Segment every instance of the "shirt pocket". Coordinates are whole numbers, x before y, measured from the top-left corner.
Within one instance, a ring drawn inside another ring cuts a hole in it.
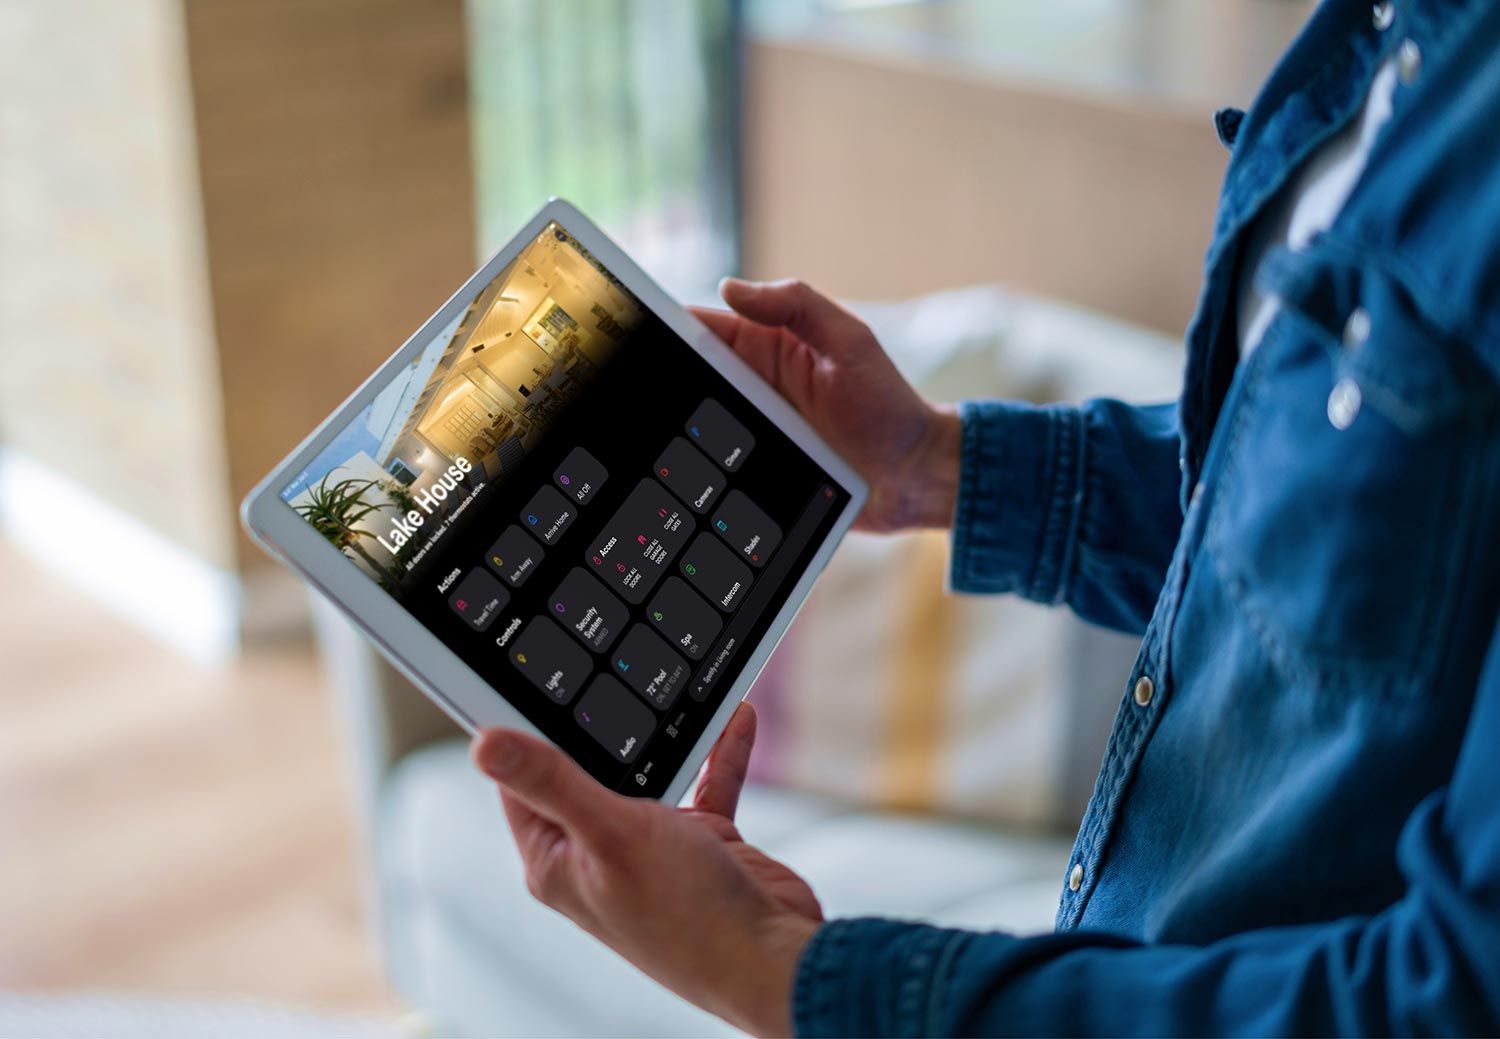
[[[1322,253],[1270,253],[1260,271],[1261,288],[1279,298],[1283,309],[1245,365],[1239,403],[1230,415],[1227,448],[1205,536],[1216,570],[1278,668],[1291,678],[1320,688],[1380,691],[1397,695],[1422,689],[1439,658],[1463,553],[1473,533],[1473,459],[1486,382],[1461,347],[1427,321],[1402,283],[1355,258]]]

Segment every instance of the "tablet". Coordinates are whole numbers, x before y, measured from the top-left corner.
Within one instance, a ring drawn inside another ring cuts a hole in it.
[[[622,793],[676,801],[684,792],[867,496],[864,484],[781,397],[572,206],[553,199],[245,499],[244,524],[260,543],[341,609],[395,664],[467,731],[506,725],[537,733],[563,749],[601,783]]]

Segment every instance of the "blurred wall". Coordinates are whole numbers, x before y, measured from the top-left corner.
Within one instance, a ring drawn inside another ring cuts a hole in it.
[[[892,60],[794,40],[768,39],[754,42],[747,56],[744,245],[746,270],[754,276],[799,276],[837,295],[880,300],[981,282],[1004,283],[1092,308],[1171,333],[1182,333],[1192,310],[1227,155],[1206,115],[1089,94],[1054,91],[945,68],[939,63]]]
[[[0,435],[10,447],[88,489],[214,566],[234,565],[232,522],[226,510],[225,449],[207,283],[185,46],[174,0],[8,0],[0,5]],[[102,532],[96,543],[76,546],[103,564],[110,539]],[[50,503],[35,501],[24,507],[46,513]]]
[[[186,28],[215,333],[219,351],[230,497],[236,502],[441,304],[473,269],[474,221],[462,0],[185,0]],[[270,562],[241,538],[240,569],[253,570]]]
[[[213,634],[197,621],[208,612],[238,624],[272,564],[239,533],[235,507],[246,491],[440,304],[473,266],[474,224],[462,0],[5,0],[0,3],[0,519],[11,536],[161,633]],[[280,602],[300,611],[302,598],[270,579]]]

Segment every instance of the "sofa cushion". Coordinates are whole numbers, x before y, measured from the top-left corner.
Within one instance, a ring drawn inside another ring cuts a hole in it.
[[[727,1027],[659,988],[563,918],[530,899],[494,788],[470,766],[462,741],[446,741],[403,758],[380,792],[377,856],[384,936],[394,982],[405,998],[434,1015],[443,1032],[495,1035],[727,1035]],[[828,915],[894,915],[985,929],[1049,930],[1070,846],[1065,839],[1023,835],[940,819],[861,810],[831,798],[753,786],[744,793],[739,821],[747,838],[788,863],[810,880]]]

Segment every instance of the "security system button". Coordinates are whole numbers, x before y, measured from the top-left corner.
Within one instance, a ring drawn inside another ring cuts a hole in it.
[[[448,598],[449,606],[476,631],[485,631],[492,623],[509,602],[510,596],[505,587],[489,573],[476,567],[467,574]]]
[[[681,437],[672,440],[653,466],[654,473],[672,492],[695,512],[701,514],[707,512],[723,490],[724,474],[701,453]]]
[[[763,567],[782,538],[781,529],[753,502],[742,491],[730,491],[710,522],[711,528],[742,558],[757,568]]]
[[[670,707],[689,675],[689,665],[665,641],[643,624],[635,624],[629,630],[620,644],[611,655],[612,672],[660,711]]]
[[[576,696],[592,669],[593,661],[589,654],[572,641],[557,624],[541,616],[531,619],[513,643],[508,655],[511,662],[531,683],[557,703],[566,704]]]
[[[548,608],[554,617],[588,648],[597,651],[606,650],[620,634],[628,620],[628,612],[625,606],[583,568],[573,568],[548,599]]]
[[[563,497],[559,492],[551,487],[541,487],[520,512],[521,524],[546,545],[554,544],[576,517],[576,506]]]
[[[618,761],[629,764],[638,756],[656,725],[656,719],[652,712],[617,680],[607,674],[600,674],[590,684],[574,709],[574,720]]]
[[[734,610],[747,594],[752,582],[751,571],[723,543],[704,532],[694,540],[682,557],[680,570],[690,583],[720,609],[726,612]]]
[[[515,589],[521,587],[541,562],[544,556],[543,550],[517,526],[509,526],[486,552],[486,563],[508,584]]]
[[[726,471],[733,472],[741,467],[755,446],[754,438],[746,427],[731,415],[725,407],[714,399],[710,398],[703,401],[688,421],[685,428],[689,438]]]
[[[552,477],[564,494],[578,504],[585,504],[603,487],[608,475],[606,470],[595,458],[579,446],[571,451]]]
[[[669,577],[647,608],[649,622],[660,631],[675,648],[694,660],[700,659],[724,625],[717,612],[684,582],[676,577]]]

